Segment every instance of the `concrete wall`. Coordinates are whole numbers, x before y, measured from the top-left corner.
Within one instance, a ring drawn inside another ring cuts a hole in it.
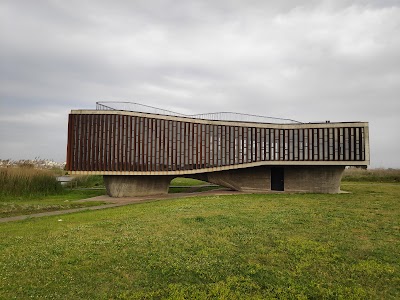
[[[234,190],[246,192],[266,192],[270,191],[270,173],[268,167],[260,166],[262,167],[257,167],[242,169],[235,169],[226,171],[207,173],[205,180],[211,183],[217,184]]]
[[[103,175],[105,186],[106,186],[107,194],[112,197],[124,197],[141,196],[154,195],[167,194],[170,182],[175,176],[164,176],[160,175],[152,176],[142,176],[120,175]]]
[[[289,192],[331,193],[339,193],[341,178],[344,170],[344,166],[281,166],[284,170],[284,191]],[[271,166],[260,166],[251,168],[230,170],[196,175],[190,177],[206,181],[239,191],[260,193],[267,192],[271,192]]]
[[[289,167],[285,167],[285,191],[290,192],[301,192],[324,193],[336,193],[340,192],[340,184],[342,176],[344,170],[344,166],[293,166]]]

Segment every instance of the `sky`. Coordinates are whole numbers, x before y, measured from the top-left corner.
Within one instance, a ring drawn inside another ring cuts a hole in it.
[[[95,109],[95,101],[131,101],[189,114],[228,111],[287,118],[307,122],[326,121],[364,121],[370,124],[371,168],[400,168],[400,27],[400,0],[268,1],[244,0],[183,1],[155,0],[138,1],[52,0],[44,1],[0,0],[0,159],[32,159],[36,157],[64,162],[66,154],[68,112],[73,109]]]

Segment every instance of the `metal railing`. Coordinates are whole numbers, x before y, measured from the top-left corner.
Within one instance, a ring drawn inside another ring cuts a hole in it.
[[[303,123],[292,119],[275,117],[257,115],[241,113],[231,112],[224,112],[206,113],[190,115],[180,113],[147,105],[142,104],[133,102],[122,102],[103,101],[99,102],[96,102],[96,110],[117,110],[138,112],[162,115],[181,117],[200,119],[206,120],[229,121],[245,122],[264,123]]]

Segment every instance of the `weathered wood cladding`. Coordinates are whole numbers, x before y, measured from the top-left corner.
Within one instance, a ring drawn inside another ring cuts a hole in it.
[[[168,171],[193,170],[245,164],[266,161],[302,161],[306,162],[315,161],[366,161],[365,133],[363,126],[357,127],[320,126],[323,128],[299,128],[287,129],[234,126],[198,123],[164,119],[117,114],[70,114],[68,128],[67,169],[71,171],[155,171],[159,172]]]

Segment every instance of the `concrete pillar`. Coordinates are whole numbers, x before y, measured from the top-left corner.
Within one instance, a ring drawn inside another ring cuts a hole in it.
[[[167,194],[168,192],[169,185],[174,176],[151,175],[147,176],[137,175],[103,175],[105,185],[108,195],[112,197],[128,197],[141,196],[154,195]]]

